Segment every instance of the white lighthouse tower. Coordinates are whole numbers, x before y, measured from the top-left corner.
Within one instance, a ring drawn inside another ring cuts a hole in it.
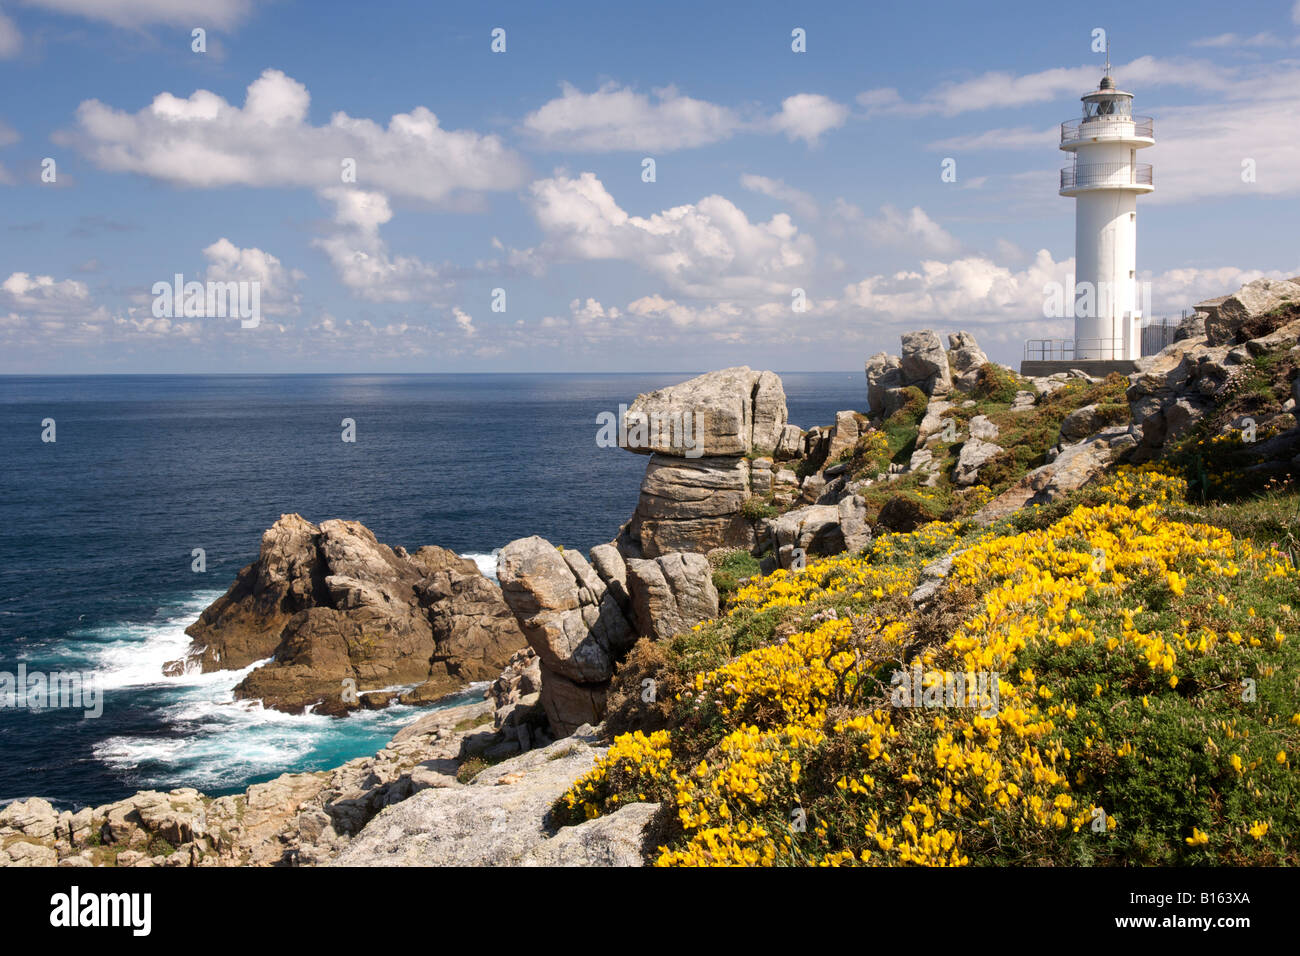
[[[1074,359],[1079,360],[1131,360],[1141,357],[1141,314],[1136,273],[1136,196],[1153,191],[1152,166],[1137,163],[1137,151],[1155,144],[1152,118],[1132,115],[1132,94],[1114,88],[1107,55],[1106,73],[1096,90],[1082,96],[1083,119],[1062,123],[1060,149],[1073,154],[1074,164],[1061,170],[1059,194],[1076,200],[1075,307]]]

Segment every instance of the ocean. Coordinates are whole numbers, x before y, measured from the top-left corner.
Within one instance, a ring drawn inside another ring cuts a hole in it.
[[[78,709],[0,708],[0,802],[38,794],[65,808],[102,804],[147,788],[195,787],[212,795],[231,793],[286,772],[325,769],[374,752],[420,711],[402,705],[339,719],[313,715],[288,716],[232,697],[245,671],[163,678],[160,665],[188,647],[184,630],[257,554],[261,535],[282,513],[297,512],[315,523],[333,517],[359,520],[389,545],[448,547],[494,572],[494,550],[531,533],[582,551],[612,538],[634,509],[646,457],[596,445],[597,415],[691,375],[671,374],[325,375],[0,377],[0,672],[94,672],[104,690],[101,716],[88,718]],[[836,410],[866,407],[864,376],[847,373],[783,373],[792,423],[805,427],[833,422]],[[346,418],[355,421],[355,443],[340,440]],[[205,553],[206,571],[192,570],[197,547]],[[41,439],[52,418],[55,442]],[[456,702],[481,696],[480,686]]]

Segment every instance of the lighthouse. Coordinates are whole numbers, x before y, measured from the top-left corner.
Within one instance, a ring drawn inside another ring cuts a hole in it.
[[[1073,155],[1073,164],[1061,170],[1059,194],[1076,201],[1076,230],[1073,358],[1077,361],[1126,361],[1141,357],[1141,307],[1136,270],[1137,196],[1154,191],[1152,165],[1137,163],[1138,150],[1155,145],[1152,118],[1132,115],[1133,94],[1117,89],[1110,75],[1108,56],[1106,72],[1097,89],[1082,96],[1082,119],[1061,123],[1060,149]]]

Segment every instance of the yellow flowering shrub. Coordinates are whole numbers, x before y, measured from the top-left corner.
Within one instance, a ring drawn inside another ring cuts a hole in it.
[[[810,561],[804,573],[778,572],[744,587],[728,617],[734,626],[780,611],[793,627],[690,677],[669,730],[642,740],[623,738],[560,802],[589,816],[640,798],[660,800],[668,838],[657,856],[658,865],[854,865],[1298,863],[1293,835],[1300,831],[1300,787],[1290,755],[1300,743],[1300,697],[1294,677],[1300,667],[1300,571],[1285,555],[1206,524],[1172,520],[1167,512],[1184,498],[1187,483],[1159,468],[1125,469],[1088,492],[1088,501],[1044,526],[1035,518],[1020,531],[982,532],[938,522],[907,535],[882,535],[865,554]],[[902,706],[891,695],[891,673],[913,667],[931,690],[945,674],[993,675],[994,706]],[[954,555],[944,588],[964,596],[955,625],[940,640],[917,643],[918,614],[906,599],[925,564],[948,552]]]

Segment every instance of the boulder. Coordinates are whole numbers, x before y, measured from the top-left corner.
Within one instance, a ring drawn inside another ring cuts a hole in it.
[[[528,641],[540,657],[545,685],[545,669],[583,684],[607,681],[612,675],[614,656],[633,642],[634,636],[613,595],[580,553],[559,550],[544,539],[534,536],[510,542],[499,554],[498,575],[504,597]]]
[[[931,330],[922,330],[902,334],[900,366],[905,385],[917,385],[928,395],[944,395],[951,391],[952,383],[947,356],[936,333]]]
[[[1030,505],[1045,504],[1081,487],[1103,472],[1113,463],[1138,445],[1131,426],[1120,425],[1107,427],[1079,442],[1065,446],[1053,461],[1030,472],[1014,485],[978,511],[971,519],[978,523],[988,524]]]
[[[1201,311],[1194,311],[1182,319],[1174,334],[1173,341],[1177,342],[1189,339],[1201,339],[1206,337],[1206,324],[1208,313]]]
[[[807,555],[829,556],[846,551],[858,551],[870,545],[872,537],[866,518],[866,504],[862,496],[847,495],[836,504],[818,504],[796,509],[766,521],[767,532],[775,547],[779,565],[784,568],[791,567],[796,549],[800,549]]]
[[[868,407],[872,416],[890,414],[885,408],[886,391],[902,389],[904,383],[900,360],[895,356],[880,352],[868,359],[865,366],[865,370],[868,386]]]
[[[975,386],[979,369],[990,361],[972,334],[966,331],[955,332],[948,335],[949,349],[947,357],[952,377],[953,387],[964,392],[970,392]]]
[[[640,453],[682,457],[744,456],[758,450],[771,454],[781,439],[788,418],[785,396],[780,378],[770,371],[758,372],[744,366],[707,373],[685,382],[636,397],[625,415],[628,449]],[[637,422],[643,423],[643,431],[638,433]]]
[[[8,828],[24,836],[40,840],[53,837],[59,817],[51,804],[42,798],[34,797],[24,801],[15,801],[7,805],[0,813],[0,829]]]
[[[654,811],[644,808],[620,819],[616,813],[600,827],[592,827],[580,833],[556,832],[547,824],[550,808],[604,752],[590,726],[561,741],[505,761],[480,773],[468,786],[423,791],[379,813],[349,844],[333,863],[338,866],[481,866],[546,865],[592,866],[615,862],[629,866],[643,861],[634,848]]]
[[[702,621],[716,617],[719,612],[719,597],[712,581],[712,571],[707,557],[694,553],[671,553],[652,560],[631,560],[627,562],[628,586],[631,598],[632,618],[638,635],[659,640],[666,640]]]
[[[932,398],[929,403],[925,414],[918,426],[917,439],[917,445],[923,445],[929,437],[943,431],[947,420],[947,412],[955,407],[953,403],[937,398]]]
[[[954,483],[960,487],[967,487],[979,483],[979,469],[1003,451],[1002,447],[972,435],[963,443],[954,472]]]
[[[783,428],[775,449],[773,457],[778,461],[788,461],[802,457],[805,432],[797,426],[787,423]]]
[[[864,417],[853,411],[838,411],[825,459],[827,464],[832,464],[852,452],[860,436],[870,429]]]
[[[973,438],[991,442],[999,437],[1000,429],[986,415],[978,415],[971,418],[968,424],[968,431]]]
[[[497,727],[502,728],[531,720],[532,712],[515,715],[516,703],[541,706],[556,737],[568,735],[584,723],[597,723],[604,718],[606,692],[616,667],[639,636],[664,639],[718,613],[719,601],[707,557],[696,553],[666,553],[651,559],[625,558],[608,544],[592,550],[592,565],[574,551],[560,551],[536,536],[511,542],[500,552],[498,572],[504,596],[536,656],[537,680],[528,675],[533,659],[520,654],[491,688],[497,703]],[[535,702],[525,698],[535,690],[539,693]]]
[[[1284,280],[1260,278],[1245,285],[1235,293],[1219,300],[1198,304],[1197,310],[1206,312],[1205,331],[1208,343],[1212,346],[1237,343],[1264,333],[1242,335],[1243,330],[1267,314],[1288,306],[1300,306],[1300,283],[1293,279]]]
[[[1083,406],[1068,414],[1062,421],[1060,432],[1061,441],[1067,443],[1079,441],[1096,432],[1105,424],[1098,412],[1098,407],[1096,403]]]

